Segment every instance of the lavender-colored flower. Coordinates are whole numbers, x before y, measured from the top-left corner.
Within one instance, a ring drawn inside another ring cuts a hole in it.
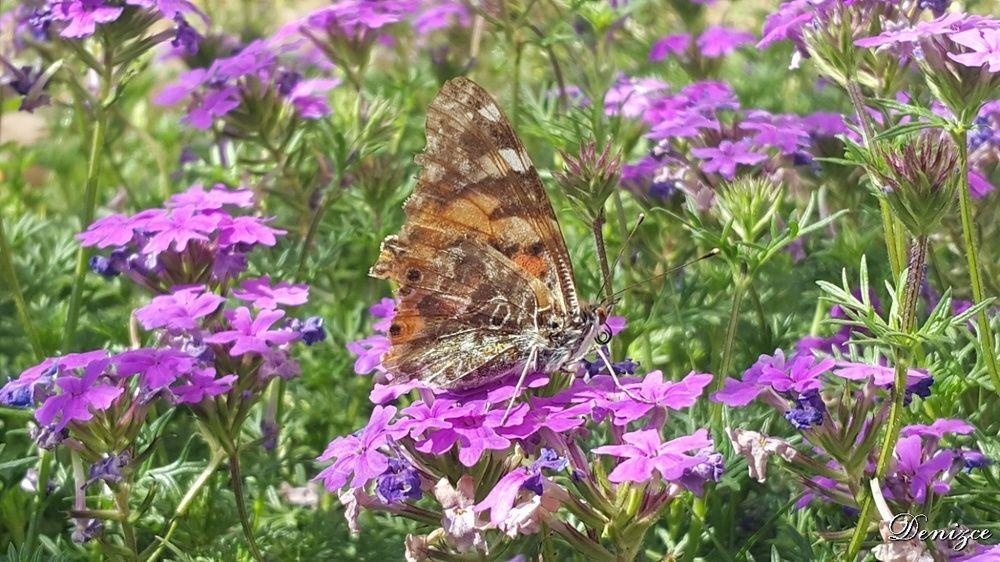
[[[658,62],[666,59],[668,55],[681,56],[688,52],[692,43],[692,35],[688,33],[680,33],[663,37],[659,39],[651,46],[648,57],[651,62]]]
[[[156,390],[170,386],[179,377],[192,371],[197,363],[196,359],[185,353],[174,349],[153,349],[144,348],[124,352],[116,356],[114,360],[119,377],[138,375],[145,389]]]
[[[381,364],[382,356],[389,350],[390,344],[388,337],[380,334],[376,334],[346,344],[347,350],[356,356],[354,367],[355,374],[366,375],[376,371],[384,374],[385,371]]]
[[[434,31],[456,26],[463,27],[469,27],[471,20],[468,8],[463,2],[455,0],[430,0],[420,3],[424,6],[412,21],[412,25],[417,34],[426,35]]]
[[[503,408],[496,410],[490,409],[490,404],[484,401],[478,401],[467,405],[461,415],[450,418],[450,427],[432,430],[425,440],[416,444],[416,449],[424,453],[435,455],[441,455],[454,447],[458,448],[458,460],[466,467],[474,466],[486,450],[503,450],[509,447],[511,443],[509,439],[498,432],[505,427],[516,427],[523,422],[526,408],[522,405],[516,407],[507,414]]]
[[[377,450],[392,440],[389,424],[397,412],[395,407],[376,406],[365,428],[355,434],[337,438],[328,445],[324,452],[317,461],[335,461],[317,475],[316,479],[322,481],[327,490],[335,492],[341,489],[349,482],[351,487],[357,489],[363,487],[369,482],[384,473],[389,467],[389,458]]]
[[[449,540],[461,553],[474,549],[485,550],[486,542],[480,527],[475,509],[475,482],[469,474],[465,474],[458,481],[454,488],[446,477],[438,481],[434,488],[434,495],[442,508],[442,528]]]
[[[420,475],[410,463],[398,458],[389,458],[388,467],[376,480],[376,493],[379,499],[388,504],[400,503],[419,500],[422,496]]]
[[[54,3],[51,16],[54,20],[65,22],[65,27],[59,32],[62,37],[78,39],[90,36],[96,31],[97,24],[113,22],[119,18],[123,10],[122,6],[110,6],[103,0],[62,0]]]
[[[170,389],[174,397],[174,402],[178,404],[198,404],[207,398],[220,395],[230,391],[238,377],[231,374],[217,378],[215,368],[203,368],[194,370],[184,378],[182,383],[173,385]]]
[[[783,414],[785,417],[797,430],[805,430],[822,423],[826,407],[818,391],[814,389],[801,394],[794,399],[794,407]]]
[[[718,173],[727,180],[734,177],[738,165],[756,165],[766,160],[767,156],[751,150],[749,141],[744,140],[738,141],[722,140],[717,147],[692,148],[691,153],[703,161],[702,168],[705,172]]]
[[[986,67],[991,72],[1000,74],[1000,28],[988,29],[972,29],[956,33],[949,36],[952,41],[969,49],[967,53],[948,53],[949,58],[963,65],[973,67]]]
[[[302,322],[298,324],[293,328],[299,335],[302,341],[309,347],[325,340],[327,336],[324,319],[318,316],[312,316],[307,318]]]
[[[632,118],[641,117],[652,104],[654,99],[660,94],[665,92],[668,86],[662,81],[652,78],[636,78],[620,77],[605,95],[604,102],[605,112],[610,115],[620,115]]]
[[[188,55],[192,55],[197,53],[201,42],[205,38],[193,27],[192,27],[182,15],[178,13],[173,18],[176,24],[175,34],[171,41],[171,45],[182,53]]]
[[[285,282],[281,282],[271,285],[270,276],[266,275],[262,277],[244,280],[238,289],[234,289],[232,293],[234,297],[253,304],[256,309],[272,310],[282,306],[298,306],[306,303],[308,299],[308,286],[304,284],[292,284]]]
[[[838,362],[832,373],[842,378],[850,380],[861,380],[870,379],[876,386],[885,386],[894,384],[895,372],[893,367],[863,363],[843,362]],[[916,369],[907,369],[907,385],[910,386],[930,377],[925,372]]]
[[[284,316],[284,311],[276,310],[266,310],[260,311],[255,318],[246,307],[240,307],[232,311],[228,311],[224,314],[229,322],[230,329],[214,333],[204,338],[205,343],[222,344],[233,344],[229,351],[230,355],[235,357],[249,353],[266,353],[272,345],[279,345],[291,342],[297,338],[298,334],[288,330],[270,330],[271,326]]]
[[[219,243],[224,246],[234,246],[238,244],[253,245],[261,245],[270,247],[275,245],[277,236],[284,235],[286,231],[267,226],[266,221],[260,218],[251,216],[238,216],[222,222]]]
[[[697,45],[702,56],[708,58],[718,58],[727,55],[742,46],[752,43],[754,39],[753,34],[741,30],[715,25],[711,25],[698,38]]]
[[[710,374],[691,373],[679,381],[663,381],[662,372],[658,370],[646,375],[641,383],[624,385],[637,399],[613,397],[596,401],[597,405],[605,407],[614,413],[614,425],[623,426],[642,417],[654,408],[667,408],[676,410],[692,406],[711,382],[713,378]]]
[[[169,208],[175,208],[188,207],[200,212],[220,210],[226,206],[232,206],[242,208],[249,208],[254,206],[254,193],[247,189],[230,189],[222,183],[214,184],[210,189],[206,189],[200,184],[194,184],[185,191],[172,195],[164,205]]]
[[[179,252],[183,252],[191,241],[208,241],[209,235],[213,233],[219,225],[219,216],[201,214],[194,209],[186,207],[181,207],[152,218],[145,223],[144,230],[151,234],[149,241],[143,248],[144,252],[153,254],[165,251],[172,248]]]
[[[155,297],[146,305],[136,310],[134,314],[137,320],[148,330],[163,328],[173,332],[193,331],[199,328],[199,320],[215,313],[226,299],[209,291],[203,286],[193,286],[176,289],[168,294]]]
[[[90,466],[89,477],[86,483],[87,486],[99,480],[103,480],[109,484],[115,484],[123,480],[122,471],[130,465],[132,461],[132,456],[130,451],[126,450],[118,454],[112,454],[99,460]]]
[[[331,110],[327,102],[326,92],[340,84],[338,79],[312,79],[301,81],[288,93],[288,100],[295,109],[298,115],[305,119],[318,119],[329,115]]]
[[[946,419],[942,418],[936,420],[930,425],[915,424],[904,427],[901,431],[901,436],[906,437],[914,436],[931,437],[936,440],[939,440],[947,434],[967,435],[975,431],[975,427],[963,420],[957,419]]]
[[[921,437],[918,434],[898,439],[895,450],[895,462],[887,484],[893,495],[908,493],[916,503],[924,503],[928,491],[940,495],[946,493],[951,487],[942,477],[952,467],[955,457],[954,452],[942,450],[926,454]]]
[[[639,483],[649,481],[656,472],[665,480],[670,481],[680,480],[686,470],[702,463],[704,459],[685,454],[689,451],[700,450],[713,445],[705,429],[701,429],[690,435],[679,438],[663,443],[657,430],[642,430],[623,434],[623,445],[609,445],[598,447],[593,450],[594,454],[614,456],[623,459],[607,477],[612,482],[634,482]]]
[[[105,352],[102,357],[80,366],[83,370],[82,376],[72,375],[60,376],[54,380],[59,392],[47,398],[35,413],[36,420],[43,425],[54,424],[54,431],[60,431],[73,421],[88,421],[93,418],[94,412],[107,409],[125,390],[121,387],[101,381],[110,363]]]
[[[704,485],[709,482],[716,482],[720,481],[725,471],[725,460],[722,454],[708,448],[699,451],[697,456],[704,459],[702,462],[685,470],[678,482],[696,495],[701,496],[704,490]]]

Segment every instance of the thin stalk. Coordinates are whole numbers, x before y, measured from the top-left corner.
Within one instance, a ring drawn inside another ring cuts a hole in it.
[[[963,128],[956,136],[956,143],[958,147],[960,171],[959,196],[959,207],[973,302],[977,305],[985,299],[985,294],[978,257],[979,251],[976,244],[969,186],[969,163],[967,141],[967,131]],[[994,338],[987,312],[985,309],[978,311],[977,318],[979,337],[984,356],[984,360],[993,382],[995,391],[1000,394],[1000,368],[994,343]]]
[[[29,554],[33,553],[35,548],[38,536],[40,524],[44,514],[44,505],[47,493],[48,481],[50,477],[53,456],[51,452],[41,449],[38,464],[38,469],[37,488],[35,497],[33,501],[32,514],[24,544],[22,551]]]
[[[882,220],[887,252],[893,278],[898,278],[903,269],[903,258],[901,250],[902,244],[902,227],[899,221],[893,215],[885,198],[879,197],[878,201]],[[874,126],[867,112],[863,97],[857,84],[850,80],[845,83],[845,88],[854,107],[862,127],[862,135],[865,146],[870,148],[872,139],[876,136]]]
[[[722,384],[729,372],[732,362],[740,311],[750,280],[745,272],[740,272],[735,275],[733,299],[725,336],[724,345],[718,369],[711,387],[713,392],[721,389]],[[712,413],[711,417],[713,427],[718,427],[721,421],[722,405],[714,401],[711,405]]]
[[[592,228],[602,276],[602,282],[604,289],[604,295],[608,303],[611,302],[614,293],[612,285],[610,265],[608,261],[606,245],[603,233],[603,227],[605,223],[605,214],[602,208],[593,221]]]
[[[211,477],[226,457],[225,452],[220,448],[216,448],[206,467],[193,482],[179,503],[171,520],[168,529],[160,541],[155,551],[147,558],[147,562],[155,562],[162,554],[186,513],[202,488],[206,485]]]
[[[3,216],[0,216],[0,263],[13,297],[17,315],[22,327],[36,357],[41,357],[44,353],[30,314],[17,274],[13,261],[13,252],[5,231]]]
[[[894,353],[894,381],[891,406],[888,421],[875,470],[875,478],[879,480],[883,479],[888,469],[901,428],[905,411],[905,401],[907,373],[910,362],[911,349],[897,348]],[[915,331],[917,306],[928,254],[929,240],[927,235],[919,235],[911,242],[902,306],[900,332],[909,335]],[[873,499],[866,487],[858,491],[863,497],[857,526],[848,547],[847,560],[855,560],[868,531],[868,523],[873,506]]]
[[[95,117],[95,121],[91,136],[84,195],[81,228],[86,228],[93,220],[96,208],[100,163],[108,121],[108,113],[103,105],[109,95],[111,86],[111,64],[112,56],[105,43],[105,71],[102,76],[100,96],[92,101]],[[62,343],[62,347],[65,351],[72,343],[75,336],[79,318],[82,298],[83,287],[87,271],[88,251],[81,245],[78,250],[70,301]]]
[[[126,547],[131,551],[133,559],[137,560],[138,556],[137,543],[134,529],[131,520],[131,514],[129,504],[129,499],[130,485],[127,483],[122,483],[115,492],[114,497],[116,508],[120,517],[120,525],[121,525]]]
[[[242,483],[242,479],[239,462],[239,458],[238,449],[229,455],[229,466],[232,489],[235,497],[237,509],[242,529],[252,556],[259,562],[263,562],[263,557],[256,542],[252,526],[246,504]]]

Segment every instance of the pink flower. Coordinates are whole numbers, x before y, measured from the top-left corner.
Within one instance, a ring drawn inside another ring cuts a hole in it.
[[[687,52],[690,47],[692,40],[692,35],[688,33],[681,33],[663,37],[659,39],[651,46],[648,57],[651,62],[658,62],[666,59],[668,55],[673,55],[677,56],[682,55]]]
[[[158,214],[146,222],[145,230],[153,235],[142,250],[147,253],[156,253],[165,251],[172,247],[179,252],[183,252],[190,241],[208,241],[208,235],[214,232],[218,225],[219,219],[213,216],[201,214],[192,208],[178,208],[166,213]]]
[[[369,482],[383,473],[389,466],[388,457],[377,450],[391,440],[392,434],[389,430],[389,424],[396,412],[396,407],[376,406],[371,415],[368,425],[358,433],[337,438],[329,444],[324,452],[317,460],[322,461],[335,460],[332,464],[317,475],[315,479],[323,481],[327,490],[334,492],[340,489],[350,481],[350,486],[355,489],[362,488]]]
[[[754,36],[750,32],[714,25],[709,27],[698,37],[697,44],[702,56],[709,58],[719,58],[732,52],[739,47],[753,42]]]
[[[244,280],[239,289],[234,289],[232,293],[236,298],[253,304],[256,308],[269,310],[278,308],[280,306],[298,306],[306,303],[308,299],[308,286],[303,284],[291,284],[283,281],[271,286],[269,275],[264,277]]]
[[[286,234],[284,230],[272,228],[266,225],[264,220],[251,216],[239,216],[223,222],[221,226],[221,233],[219,237],[219,243],[223,246],[233,246],[239,244],[272,246],[276,245],[276,236]]]
[[[702,168],[705,172],[718,173],[726,179],[733,179],[738,165],[756,165],[767,159],[766,155],[751,151],[749,141],[743,140],[735,142],[728,140],[722,140],[717,147],[692,148],[690,153],[703,160]]]
[[[1000,72],[1000,29],[972,29],[952,34],[948,37],[957,44],[970,48],[971,52],[958,54],[952,53],[947,54],[951,59],[966,66],[975,67],[987,67],[990,72]]]
[[[354,367],[355,374],[366,375],[376,371],[384,374],[385,370],[381,365],[382,356],[390,349],[390,344],[389,339],[385,336],[380,334],[376,334],[362,339],[350,342],[346,346],[347,350],[356,356]]]
[[[243,208],[249,208],[253,206],[254,196],[250,190],[244,189],[230,189],[223,184],[219,183],[207,190],[200,184],[195,184],[183,192],[171,196],[164,205],[169,208],[189,207],[199,211],[212,211],[220,209],[227,205]]]
[[[684,454],[689,451],[703,449],[711,446],[712,442],[704,428],[691,435],[682,437],[663,443],[657,430],[642,430],[624,434],[622,438],[625,444],[598,447],[593,450],[594,454],[614,456],[623,459],[608,476],[609,481],[618,483],[625,482],[634,482],[639,483],[649,481],[656,472],[666,481],[680,480],[686,470],[702,463],[705,459]]]
[[[55,379],[55,385],[60,389],[59,393],[49,397],[35,412],[35,417],[41,425],[53,424],[56,432],[60,431],[73,421],[87,421],[93,418],[94,412],[106,409],[125,391],[122,387],[98,381],[111,363],[105,352],[101,352],[101,357],[93,360],[84,365],[79,365],[84,371],[82,376],[70,374]]]
[[[113,22],[119,18],[124,8],[105,5],[104,0],[63,0],[53,3],[52,14],[53,19],[68,22],[68,24],[60,33],[61,37],[74,38],[81,38],[90,36],[95,32],[97,24]]]
[[[197,404],[210,397],[220,395],[229,391],[238,378],[236,375],[228,375],[221,377],[216,377],[216,372],[214,368],[206,368],[202,369],[196,369],[187,376],[184,382],[174,386],[170,389],[174,396],[174,402],[178,404]]]
[[[266,354],[271,345],[279,345],[291,342],[298,337],[296,333],[288,330],[270,330],[271,326],[285,315],[284,311],[276,310],[262,310],[255,319],[246,307],[240,307],[232,311],[227,312],[226,317],[229,321],[231,329],[218,332],[208,336],[203,340],[207,343],[220,344],[232,344],[229,354],[234,357],[249,353]]]
[[[169,294],[155,297],[146,305],[135,311],[135,318],[148,330],[163,328],[175,332],[195,330],[199,327],[199,320],[214,313],[225,300],[223,297],[207,291],[204,286],[193,286],[177,289]]]
[[[326,92],[338,85],[340,81],[336,79],[312,79],[300,81],[291,91],[288,96],[288,100],[295,109],[298,115],[305,119],[318,119],[330,114],[331,110],[327,101]]]

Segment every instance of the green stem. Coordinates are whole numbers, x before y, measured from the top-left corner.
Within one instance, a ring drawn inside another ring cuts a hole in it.
[[[138,556],[137,543],[134,529],[131,520],[131,514],[129,504],[129,500],[130,484],[123,482],[116,491],[114,497],[115,504],[120,517],[120,522],[125,542],[125,546],[131,551],[133,560],[138,560]]]
[[[879,197],[879,207],[882,220],[888,258],[894,279],[898,278],[904,268],[901,248],[903,244],[901,235],[902,231],[901,223],[894,217],[888,204],[884,197]],[[866,147],[870,149],[876,134],[873,122],[867,112],[863,97],[859,87],[855,82],[848,80],[845,85],[846,90],[862,126],[863,140]]]
[[[605,216],[603,208],[593,220],[592,229],[602,277],[602,282],[604,289],[604,296],[609,304],[614,293],[613,291],[610,266],[608,261],[606,245],[603,233],[603,227],[605,223]]]
[[[46,499],[48,482],[50,475],[53,456],[48,450],[40,449],[38,465],[38,474],[36,495],[33,501],[32,514],[24,544],[22,551],[28,554],[33,554],[36,544],[38,536],[40,524],[44,514],[44,504]]]
[[[7,279],[7,284],[11,290],[17,315],[27,338],[36,357],[40,357],[44,355],[42,347],[28,309],[13,261],[13,251],[6,234],[3,217],[0,215],[0,265]]]
[[[969,188],[969,162],[967,144],[967,132],[964,128],[956,134],[956,143],[958,147],[960,171],[959,196],[959,206],[973,302],[978,304],[985,300],[985,296],[978,257],[979,251],[976,244],[971,199]],[[979,337],[984,356],[984,360],[993,382],[995,391],[1000,394],[1000,368],[994,343],[994,338],[987,312],[984,308],[977,313],[977,318]]]
[[[713,392],[720,390],[725,379],[728,375],[732,362],[740,311],[750,280],[746,273],[741,271],[734,274],[734,287],[733,300],[727,325],[723,349],[718,369],[711,387]],[[721,430],[719,424],[721,423],[722,405],[717,402],[712,402],[711,409],[712,426]]]
[[[86,228],[93,220],[96,208],[100,162],[108,120],[107,112],[102,105],[109,92],[111,78],[106,75],[102,81],[102,90],[100,98],[94,101],[94,108],[96,118],[91,137],[84,196],[81,228]],[[78,250],[71,295],[62,344],[64,350],[70,347],[75,337],[81,308],[83,288],[87,271],[88,250],[81,245]]]
[[[875,470],[875,478],[881,480],[887,472],[902,425],[906,407],[904,403],[906,391],[907,373],[911,360],[913,342],[905,342],[905,349],[898,346],[894,352],[894,382],[892,394],[893,401],[891,405],[888,421]],[[916,315],[920,289],[923,280],[929,244],[928,235],[919,235],[911,243],[902,305],[900,331],[907,337],[916,330]],[[855,560],[868,533],[868,521],[872,514],[873,502],[872,497],[866,486],[862,486],[858,493],[863,496],[859,503],[861,508],[857,526],[848,547],[847,560]]]
[[[242,479],[239,462],[239,455],[238,449],[229,455],[229,466],[232,490],[235,497],[237,510],[244,535],[253,558],[259,562],[263,562],[263,557],[257,544],[247,508],[242,483]]]

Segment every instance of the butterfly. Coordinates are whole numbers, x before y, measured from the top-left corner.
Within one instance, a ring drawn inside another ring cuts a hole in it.
[[[577,294],[571,261],[551,204],[539,176],[511,124],[491,95],[470,79],[459,77],[446,82],[427,109],[425,150],[415,158],[421,169],[414,191],[404,204],[406,219],[399,234],[386,237],[369,275],[396,283],[397,310],[388,331],[390,346],[381,362],[396,383],[417,380],[431,388],[465,390],[491,383],[520,370],[519,388],[530,371],[554,372],[581,359],[605,335],[602,328],[606,317],[605,306],[582,306]]]

